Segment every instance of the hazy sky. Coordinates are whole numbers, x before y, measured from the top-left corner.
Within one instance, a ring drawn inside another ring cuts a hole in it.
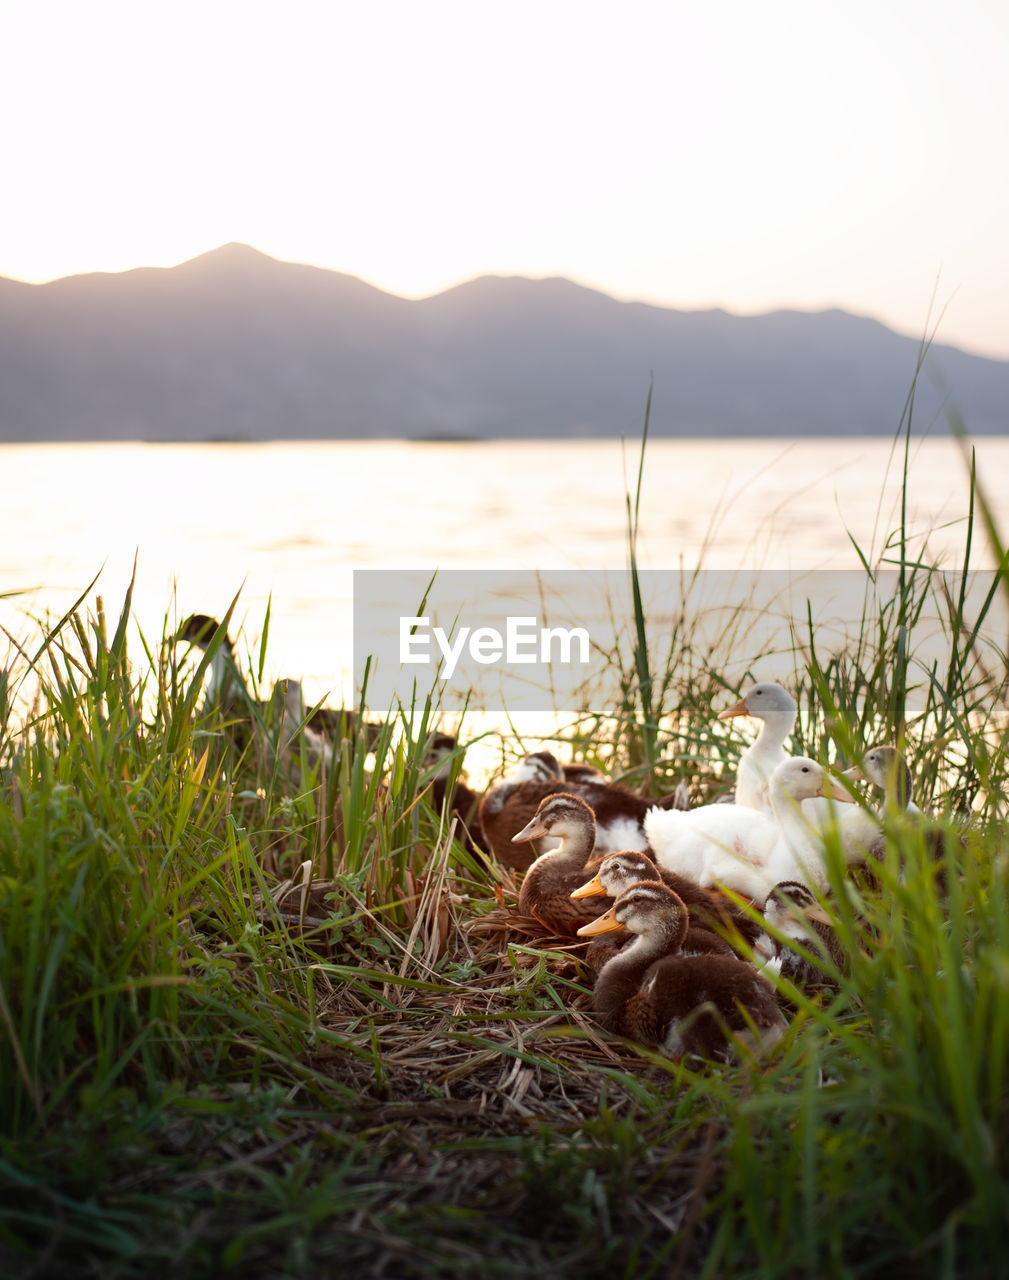
[[[1009,359],[1009,4],[1004,0],[762,0],[667,1],[385,0],[0,0],[0,274],[36,281],[78,272],[173,264],[230,240],[243,240],[273,255],[350,272],[393,292],[420,297],[481,273],[562,274],[619,296],[690,308],[717,305],[739,312],[838,305],[919,335],[937,282],[941,340]]]

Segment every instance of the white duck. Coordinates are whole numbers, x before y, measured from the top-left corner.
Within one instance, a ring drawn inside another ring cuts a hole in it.
[[[741,805],[713,804],[686,811],[651,809],[645,820],[645,832],[658,865],[686,876],[704,887],[720,883],[748,897],[763,902],[773,886],[784,879],[826,885],[827,877],[822,841],[802,813],[801,802],[809,797],[830,795],[839,800],[850,801],[850,797],[817,762],[805,757],[790,757],[778,765],[771,775],[769,791],[773,817]]]
[[[781,685],[765,682],[754,685],[736,704],[720,713],[718,719],[723,720],[743,716],[755,717],[763,721],[757,738],[741,755],[738,763],[734,804],[770,815],[769,780],[775,768],[788,758],[783,744],[793,730],[798,707],[789,693]]]

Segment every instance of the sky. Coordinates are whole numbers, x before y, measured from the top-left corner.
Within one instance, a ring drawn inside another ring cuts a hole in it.
[[[619,297],[690,309],[718,306],[742,314],[839,306],[918,337],[938,324],[937,340],[1009,360],[1009,4],[995,0],[852,0],[837,6],[818,0],[605,0],[328,0],[0,0],[0,275],[36,282],[84,272],[173,265],[229,241],[243,241],[275,257],[348,272],[395,294],[422,297],[481,274],[562,275]]]

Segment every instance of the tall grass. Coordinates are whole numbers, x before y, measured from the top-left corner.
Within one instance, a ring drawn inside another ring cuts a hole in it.
[[[878,555],[866,547],[864,613],[850,645],[824,652],[813,617],[795,618],[792,653],[801,711],[794,746],[825,759],[853,760],[875,740],[898,740],[914,767],[916,796],[936,817],[928,830],[893,815],[875,885],[849,883],[835,863],[830,903],[850,961],[819,996],[784,987],[795,1015],[779,1056],[765,1065],[692,1070],[596,1033],[577,961],[507,928],[515,886],[506,870],[475,862],[428,803],[438,700],[420,695],[370,735],[366,691],[332,760],[315,758],[262,686],[269,618],[227,704],[200,701],[199,689],[232,621],[234,604],[189,680],[171,630],[131,643],[132,587],[111,625],[101,601],[83,603],[15,649],[0,689],[3,714],[0,838],[0,1258],[11,1275],[302,1274],[356,1270],[375,1275],[758,1276],[1000,1275],[1009,1210],[1009,949],[1005,655],[980,642],[1009,590],[1005,548],[977,607],[967,591],[978,523],[998,534],[974,466],[961,570],[943,576],[908,539],[905,515]],[[638,582],[639,505],[647,476],[644,442],[627,516],[633,605],[628,644],[613,651],[621,703],[581,722],[571,744],[657,791],[686,776],[700,799],[725,783],[745,740],[715,717],[743,678],[724,646],[746,643],[745,601],[716,646],[700,641],[686,574],[682,615],[659,637]],[[943,618],[944,659],[920,662],[917,644],[926,604]],[[898,569],[894,596],[874,589],[888,561]],[[906,490],[909,414],[900,437]]]

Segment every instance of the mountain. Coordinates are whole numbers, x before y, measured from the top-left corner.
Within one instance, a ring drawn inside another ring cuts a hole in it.
[[[650,379],[655,378],[651,429],[655,435],[832,435],[893,433],[913,379],[919,344],[874,321],[836,310],[813,313],[783,311],[744,319],[721,310],[685,311],[619,301],[566,280],[483,277],[422,300],[399,299],[346,274],[274,260],[245,245],[229,244],[175,267],[73,276],[36,286],[0,277],[0,441],[133,439],[162,440],[423,437],[566,437],[610,435],[639,429]],[[954,409],[972,433],[1009,433],[1009,362],[980,358],[937,343],[930,349],[916,395],[914,424],[924,428]]]

